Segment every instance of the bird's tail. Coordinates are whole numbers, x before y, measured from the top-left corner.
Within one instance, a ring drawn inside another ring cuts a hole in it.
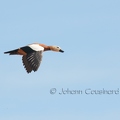
[[[15,50],[4,52],[4,54],[14,55],[18,54],[18,50],[20,49],[15,49]]]

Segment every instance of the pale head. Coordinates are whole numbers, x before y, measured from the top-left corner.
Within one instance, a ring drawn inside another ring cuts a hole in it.
[[[65,52],[58,46],[50,46],[50,50],[58,52],[63,52],[61,53]]]

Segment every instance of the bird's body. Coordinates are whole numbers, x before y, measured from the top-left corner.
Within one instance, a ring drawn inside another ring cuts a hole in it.
[[[34,72],[38,70],[39,67],[42,60],[42,54],[44,51],[48,51],[50,50],[58,52],[63,52],[65,51],[61,50],[61,48],[57,46],[49,46],[42,44],[36,43],[32,43],[34,44],[30,44],[26,46],[18,48],[18,49],[13,50],[5,52],[3,53],[7,54],[7,53],[11,55],[22,55],[22,58],[23,64],[27,72],[30,73],[31,71],[35,71]]]

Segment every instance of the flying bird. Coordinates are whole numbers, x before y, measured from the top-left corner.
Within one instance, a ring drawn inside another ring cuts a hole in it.
[[[22,59],[23,65],[27,72],[27,73],[31,73],[33,70],[34,72],[38,70],[39,67],[42,60],[42,53],[45,51],[50,51],[61,52],[63,53],[64,51],[58,46],[48,46],[44,44],[34,43],[32,44],[30,44],[26,46],[18,48],[18,49],[13,50],[5,52],[3,53],[6,54],[8,53],[10,55],[22,55]]]

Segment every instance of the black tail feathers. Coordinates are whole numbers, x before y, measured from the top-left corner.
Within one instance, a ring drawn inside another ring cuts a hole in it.
[[[3,53],[5,54],[13,55],[17,54],[17,53],[19,49],[14,50],[5,52]]]

